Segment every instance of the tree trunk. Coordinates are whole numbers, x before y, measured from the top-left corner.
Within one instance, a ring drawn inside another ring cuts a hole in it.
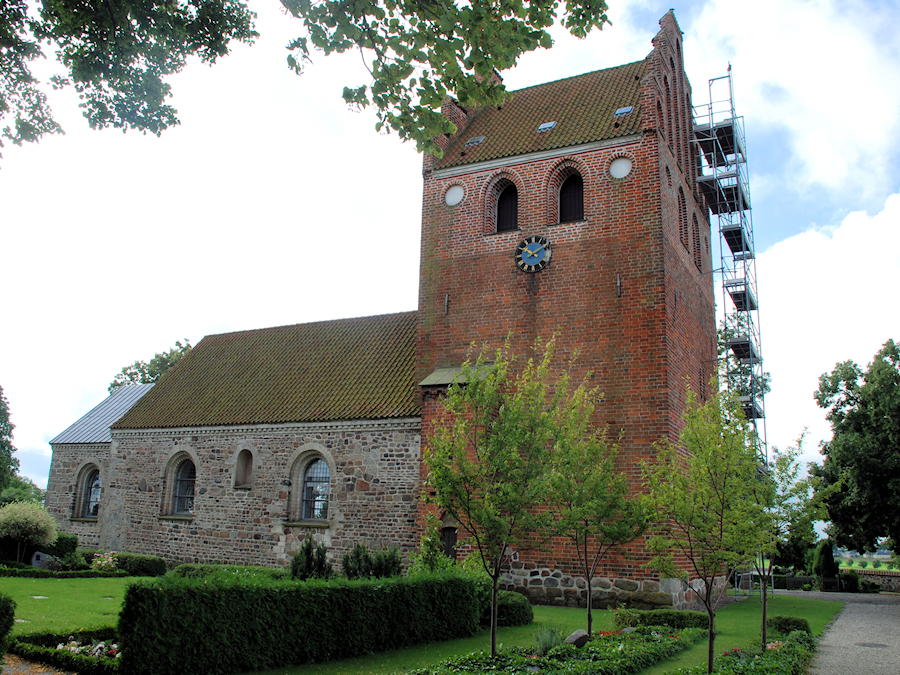
[[[716,634],[715,629],[715,610],[709,607],[708,605],[709,625],[708,656],[708,666],[707,673],[709,674],[713,672],[714,662],[715,638]]]
[[[586,579],[587,583],[587,632],[589,636],[592,634],[592,583],[592,579],[593,578],[589,577]]]
[[[499,574],[492,577],[492,590],[491,613],[491,656],[496,658],[497,654],[498,603],[499,591]]]
[[[764,574],[761,581],[762,595],[762,617],[761,640],[761,649],[765,652],[767,641],[767,581],[768,575],[764,569]]]

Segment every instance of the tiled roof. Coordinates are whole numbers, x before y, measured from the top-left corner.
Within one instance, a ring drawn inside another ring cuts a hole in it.
[[[415,375],[417,312],[404,313],[303,324],[206,336],[157,383],[153,391],[114,425],[114,429],[159,428],[394,418],[420,415],[420,407],[416,396]]]
[[[647,72],[647,61],[640,61],[514,91],[512,99],[499,108],[490,107],[478,111],[466,128],[462,130],[434,168],[441,169],[540,151],[557,149],[625,136],[641,131],[640,87]],[[539,126],[548,122],[557,122],[552,130],[538,133]],[[629,114],[616,117],[616,110],[633,106]],[[484,140],[477,144],[466,146],[468,142],[483,136]]]
[[[134,384],[117,388],[113,393],[94,408],[65,430],[50,441],[51,444],[68,444],[107,443],[111,442],[110,426],[119,419],[145,395],[153,388],[154,384]]]

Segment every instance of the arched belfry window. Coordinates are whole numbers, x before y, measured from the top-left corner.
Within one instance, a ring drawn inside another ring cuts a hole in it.
[[[319,457],[308,463],[303,472],[302,483],[301,520],[328,520],[328,500],[330,480],[330,470],[328,464],[323,458]]]
[[[700,230],[698,220],[696,214],[692,214],[692,243],[694,263],[698,270],[702,271],[703,267],[703,262],[700,237]]]
[[[560,189],[559,202],[559,222],[562,223],[584,220],[583,177],[577,173],[572,173],[563,183]]]
[[[518,229],[518,192],[515,184],[509,183],[501,191],[497,200],[497,232],[513,231]]]
[[[192,459],[184,459],[178,466],[175,473],[175,477],[173,493],[172,511],[176,514],[193,514],[194,510],[194,503],[196,476],[196,469]]]
[[[98,469],[94,467],[87,471],[81,487],[81,491],[82,497],[81,502],[80,517],[85,518],[96,518],[98,517],[102,486],[100,473]]]
[[[679,238],[686,251],[689,247],[689,243],[688,224],[686,202],[683,189],[679,187],[678,194],[678,210],[679,232]]]

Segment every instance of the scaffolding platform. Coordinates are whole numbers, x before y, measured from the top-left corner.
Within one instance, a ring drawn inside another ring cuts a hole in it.
[[[733,213],[749,209],[750,205],[749,195],[742,181],[738,180],[737,171],[731,171],[717,174],[697,177],[697,183],[705,197],[710,210],[717,215],[723,213]]]
[[[758,309],[757,301],[752,289],[743,278],[724,281],[724,285],[730,296],[735,306],[736,310],[740,312],[755,311]]]
[[[749,420],[754,420],[764,418],[764,412],[761,403],[756,397],[750,396],[741,396],[737,398],[745,417]]]
[[[736,133],[734,119],[727,119],[713,125],[705,124],[694,125],[694,131],[695,139],[699,146],[707,165],[721,167],[745,161],[745,153],[741,136]]]
[[[749,336],[742,335],[728,339],[726,343],[728,349],[731,349],[737,359],[743,363],[756,363],[760,361],[760,356],[753,341],[750,340]]]
[[[752,240],[746,228],[742,222],[735,222],[733,223],[723,223],[720,227],[720,232],[733,254],[751,254],[749,257],[752,258],[752,251],[753,251]]]

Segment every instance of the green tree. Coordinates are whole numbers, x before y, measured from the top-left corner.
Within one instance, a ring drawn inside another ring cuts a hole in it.
[[[19,461],[14,455],[16,450],[12,443],[14,426],[11,421],[8,402],[3,393],[2,387],[0,387],[0,490],[5,489],[11,482],[19,467]]]
[[[4,124],[2,137],[18,145],[39,140],[44,135],[63,131],[54,120],[42,85],[31,72],[31,64],[50,47],[67,74],[52,77],[52,87],[73,86],[80,96],[83,113],[93,128],[116,127],[158,134],[178,122],[175,109],[165,102],[171,92],[165,78],[182,70],[191,55],[211,63],[228,53],[232,41],[251,42],[256,36],[252,24],[254,15],[241,0],[184,0],[180,2],[121,0],[114,2],[84,2],[80,0],[43,0],[40,4],[23,0],[5,0],[0,5],[0,124]]]
[[[536,355],[516,370],[507,346],[497,351],[490,363],[483,352],[474,363],[467,361],[447,393],[424,455],[428,473],[427,484],[434,492],[433,502],[459,522],[491,582],[491,653],[497,654],[497,617],[499,582],[502,568],[513,552],[540,547],[550,534],[551,519],[548,510],[536,508],[547,502],[552,451],[564,426],[560,421],[569,391],[569,379],[566,373],[553,377],[553,339],[542,350],[536,347]]]
[[[11,479],[7,487],[0,492],[0,503],[8,503],[16,501],[31,502],[39,504],[43,504],[45,496],[45,491],[39,487],[30,479],[24,476],[14,475]]]
[[[0,508],[0,537],[9,537],[17,542],[17,561],[21,562],[24,551],[29,546],[46,546],[51,544],[57,539],[57,531],[55,522],[48,512],[37,504],[25,502],[16,502]]]
[[[122,369],[120,373],[116,375],[108,390],[111,393],[122,386],[141,383],[154,383],[191,350],[192,346],[186,338],[184,342],[176,341],[175,346],[166,352],[158,353],[148,362],[138,361]]]
[[[617,446],[609,442],[606,430],[595,429],[590,419],[594,409],[594,390],[579,388],[564,403],[565,407],[560,418],[564,426],[558,434],[553,456],[548,506],[556,518],[556,531],[570,540],[575,548],[579,567],[587,585],[587,633],[592,633],[592,580],[601,562],[610,551],[642,535],[647,527],[647,513],[640,500],[628,498],[629,487],[625,474],[616,469]]]
[[[664,440],[658,443],[656,460],[643,465],[648,505],[654,510],[657,532],[649,539],[649,549],[655,553],[649,565],[667,577],[680,579],[696,593],[709,615],[708,671],[712,673],[714,661],[715,612],[724,589],[715,582],[728,582],[732,569],[752,561],[771,537],[765,527],[765,505],[758,502],[754,489],[759,480],[759,460],[754,437],[733,394],[720,391],[702,405],[695,394],[689,390],[685,422],[678,445]]]
[[[377,111],[377,129],[396,130],[402,138],[414,140],[420,150],[441,154],[432,138],[454,128],[438,111],[445,96],[454,95],[464,107],[500,104],[506,95],[503,85],[492,78],[493,72],[511,68],[522,54],[553,43],[547,30],[558,18],[574,36],[583,37],[608,23],[605,0],[540,0],[502,2],[437,0],[423,3],[392,0],[359,0],[353,4],[336,0],[280,0],[286,11],[302,22],[302,34],[289,44],[288,65],[300,74],[314,49],[329,53],[360,50],[370,83],[344,89],[344,100],[359,107],[373,106]],[[30,64],[51,48],[67,74],[53,78],[53,86],[73,85],[81,97],[84,113],[92,127],[130,128],[157,134],[178,122],[176,110],[166,102],[172,92],[166,78],[181,71],[191,55],[211,63],[228,52],[233,42],[252,42],[256,36],[248,0],[185,0],[178,2],[119,0],[113,3],[85,3],[79,0],[43,0],[38,10],[27,0],[5,0],[0,6],[0,124],[5,122],[4,137],[19,145],[62,130],[54,120],[41,84],[31,75]]]
[[[822,444],[821,452],[825,457],[821,465],[813,465],[810,470],[821,479],[820,489],[833,491],[824,497],[831,525],[831,535],[836,545],[859,551],[874,551],[882,538],[900,539],[900,349],[892,339],[884,344],[865,371],[852,360],[837,364],[834,370],[821,376],[815,397],[818,405],[827,410],[826,417],[832,428],[832,439]]]

